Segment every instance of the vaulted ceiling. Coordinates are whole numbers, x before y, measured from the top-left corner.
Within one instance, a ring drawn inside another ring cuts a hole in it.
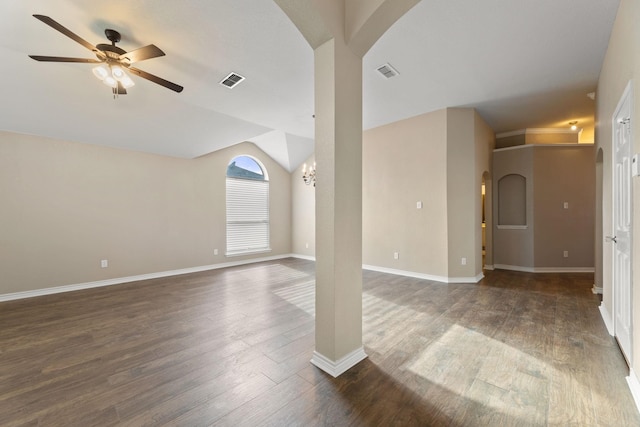
[[[0,71],[3,83],[0,108],[0,130],[10,131],[186,158],[198,157],[243,141],[253,141],[290,172],[313,152],[313,51],[287,17],[272,0],[151,0],[91,2],[84,0],[4,0],[0,6]],[[578,120],[580,126],[593,128],[594,102],[585,95],[594,91],[619,2],[615,0],[423,0],[390,28],[366,55],[363,62],[364,124],[365,129],[447,107],[474,107],[496,132],[543,127],[567,127],[569,121]],[[135,86],[117,99],[91,74],[91,64],[43,63],[29,59],[28,54],[92,58],[89,51],[31,16],[35,14],[47,15],[93,44],[107,43],[103,29],[112,28],[123,34],[119,46],[128,51],[152,43],[164,50],[166,56],[138,63],[136,67],[186,87],[180,94],[134,76]],[[247,79],[231,90],[218,83],[232,71]],[[383,78],[375,68],[389,62],[400,74],[390,79]]]

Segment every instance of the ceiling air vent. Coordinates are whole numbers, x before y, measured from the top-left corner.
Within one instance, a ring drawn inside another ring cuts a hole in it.
[[[392,67],[389,63],[384,64],[384,65],[377,67],[377,71],[383,76],[386,78],[389,78],[397,76],[399,74],[397,70]]]
[[[245,79],[246,78],[238,74],[232,72],[221,81],[220,84],[228,88],[232,88]]]

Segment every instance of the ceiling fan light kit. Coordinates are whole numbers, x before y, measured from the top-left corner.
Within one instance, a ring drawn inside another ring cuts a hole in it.
[[[105,35],[112,44],[98,44],[94,46],[48,16],[33,14],[34,17],[75,41],[95,54],[96,59],[88,58],[78,58],[28,55],[35,60],[45,62],[67,62],[101,64],[92,69],[93,74],[106,85],[112,88],[112,92],[115,98],[119,95],[123,95],[127,93],[126,89],[134,86],[134,82],[125,70],[140,77],[179,93],[183,90],[181,86],[131,66],[130,64],[166,55],[163,51],[153,44],[128,52],[115,45],[122,39],[120,33],[112,29],[105,29]]]
[[[103,80],[110,74],[104,66],[97,66],[92,69],[93,74],[100,80]]]
[[[106,85],[116,89],[119,81],[124,89],[127,89],[135,85],[133,81],[119,65],[107,66],[103,64],[92,69],[94,75]]]

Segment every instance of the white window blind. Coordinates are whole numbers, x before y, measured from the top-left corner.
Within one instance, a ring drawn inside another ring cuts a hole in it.
[[[233,255],[270,250],[269,235],[269,182],[248,179],[226,178],[226,187],[227,244],[226,255]]]

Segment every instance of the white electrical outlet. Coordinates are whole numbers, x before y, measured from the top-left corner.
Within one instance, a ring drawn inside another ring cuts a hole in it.
[[[305,243],[305,248],[307,248],[308,250],[309,246],[309,243],[307,243],[309,242]]]
[[[104,259],[106,260],[101,260],[101,268],[107,268],[108,266],[108,260]]]
[[[568,202],[564,202],[563,205],[564,209],[568,209],[569,208],[569,204]]]
[[[418,209],[422,209],[423,205],[422,201],[418,201],[416,204],[416,208]]]
[[[219,250],[218,249],[214,249],[214,255],[218,255],[219,254]]]
[[[569,256],[569,252],[565,250],[563,253],[563,257],[566,258],[570,257]]]
[[[465,265],[467,264],[467,260],[466,257],[462,257],[461,260],[461,265]]]
[[[393,256],[395,260],[398,260],[399,258],[399,254],[398,252],[394,252]]]

